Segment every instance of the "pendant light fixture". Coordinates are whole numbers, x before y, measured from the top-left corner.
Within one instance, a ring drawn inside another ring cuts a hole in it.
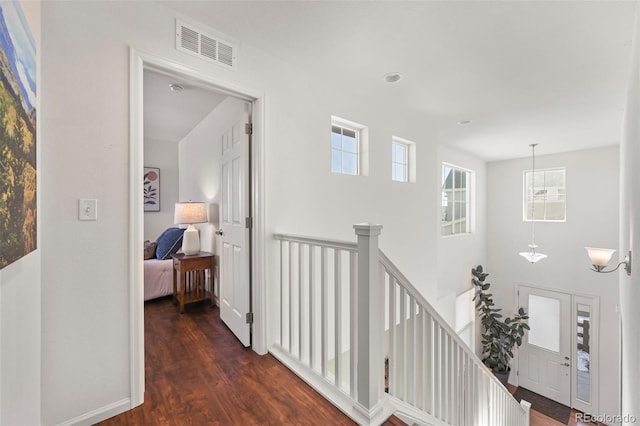
[[[531,185],[531,244],[528,245],[531,251],[518,253],[528,261],[533,264],[547,257],[547,255],[540,253],[535,252],[537,247],[538,247],[535,243],[535,195],[534,191],[535,171],[535,148],[538,144],[530,144],[532,151],[532,162]]]

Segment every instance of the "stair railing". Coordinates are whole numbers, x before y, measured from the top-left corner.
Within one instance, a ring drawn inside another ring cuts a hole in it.
[[[270,352],[351,418],[360,424],[380,424],[394,412],[410,422],[436,425],[529,426],[529,405],[526,401],[518,403],[400,271],[377,247],[382,225],[360,224],[354,226],[358,241],[353,243],[279,234],[274,237],[280,241],[279,341]],[[385,393],[385,366],[388,371],[388,393]]]

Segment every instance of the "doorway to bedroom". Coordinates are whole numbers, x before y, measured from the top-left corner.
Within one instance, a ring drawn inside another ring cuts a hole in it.
[[[250,310],[250,230],[244,223],[250,216],[251,199],[249,165],[252,103],[186,76],[157,69],[145,68],[143,72],[144,146],[143,151],[144,173],[144,228],[145,250],[144,273],[144,301],[170,295],[174,292],[172,255],[179,251],[183,230],[177,215],[178,203],[194,202],[206,205],[206,219],[198,219],[194,225],[199,236],[201,252],[213,254],[215,267],[203,273],[203,283],[220,309],[221,318],[245,347],[250,345],[250,325],[245,319]]]
[[[195,139],[199,131],[204,147],[184,149],[162,146],[157,151],[168,150],[178,163],[176,187],[180,198],[188,197],[195,201],[209,201],[208,222],[199,226],[203,249],[212,248],[218,261],[211,288],[222,295],[219,300],[228,300],[231,313],[240,310],[240,300],[249,312],[242,318],[254,320],[250,325],[247,320],[241,325],[251,330],[250,339],[243,343],[259,354],[267,353],[266,332],[265,274],[264,175],[265,166],[264,129],[266,112],[264,93],[256,88],[218,79],[210,71],[205,73],[185,65],[131,49],[130,108],[131,131],[130,170],[130,270],[131,274],[130,297],[131,320],[130,324],[131,408],[144,403],[145,375],[144,295],[143,244],[146,235],[149,240],[156,238],[159,230],[174,227],[173,206],[160,196],[158,216],[153,217],[162,224],[154,229],[145,227],[143,179],[145,166],[157,168],[161,188],[166,180],[162,168],[150,163],[150,148],[145,145],[145,136],[151,135],[145,115],[145,97],[145,73],[154,72],[173,81],[164,94],[176,103],[174,95],[184,94],[189,89],[215,92],[223,97],[214,109],[223,110],[222,104],[242,105],[242,113],[251,119],[251,125],[231,120],[224,123],[227,128],[216,135],[199,127],[214,112],[204,113],[188,134]],[[222,146],[214,142],[221,139],[234,143],[241,140],[247,145],[243,162],[245,169],[236,161],[225,173]],[[231,229],[225,223],[226,218],[245,225],[244,247],[238,247],[233,240],[225,238]],[[225,253],[235,254],[239,251],[244,251],[245,267],[239,262],[228,262]],[[175,115],[160,107],[163,103],[156,101],[164,120],[174,120]],[[219,164],[205,156],[199,149],[215,152],[221,160]],[[233,285],[234,292],[225,298],[225,284]],[[240,139],[236,137],[245,127],[249,133]],[[236,287],[238,279],[244,280],[245,288]],[[187,112],[193,106],[189,102],[181,108]],[[214,179],[217,183],[220,193],[215,193],[215,185],[209,185]],[[241,331],[235,330],[231,328],[241,341]],[[231,268],[235,274],[225,274],[226,268]],[[192,158],[194,162],[189,164],[186,158]],[[181,175],[187,176],[183,182]]]

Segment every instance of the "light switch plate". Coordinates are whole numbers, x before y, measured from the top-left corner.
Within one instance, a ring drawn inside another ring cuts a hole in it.
[[[79,220],[84,221],[97,221],[97,199],[79,199]]]

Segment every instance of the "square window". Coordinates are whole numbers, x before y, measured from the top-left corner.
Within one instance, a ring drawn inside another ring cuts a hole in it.
[[[442,172],[441,231],[442,235],[449,235],[471,233],[471,193],[472,171],[467,170],[443,163],[442,168]]]
[[[566,168],[558,168],[556,169],[545,169],[533,171],[525,171],[523,179],[524,184],[523,216],[523,221],[566,221]]]

